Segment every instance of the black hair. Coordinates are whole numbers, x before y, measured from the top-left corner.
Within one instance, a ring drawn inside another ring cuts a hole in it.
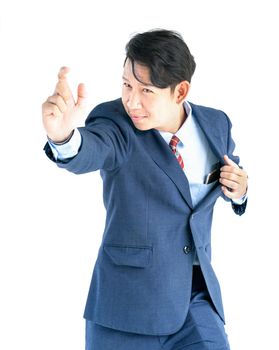
[[[182,81],[186,80],[190,83],[193,74],[195,70],[196,64],[192,55],[188,47],[179,33],[174,31],[159,29],[154,29],[146,32],[137,34],[130,39],[126,46],[126,58],[124,64],[125,64],[128,58],[131,62],[134,76],[137,80],[141,82],[135,73],[135,63],[145,66],[149,69],[151,83],[155,86],[161,88],[171,87],[172,92],[176,85]]]

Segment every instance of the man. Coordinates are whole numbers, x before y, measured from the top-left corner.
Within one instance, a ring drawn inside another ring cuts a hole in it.
[[[231,202],[233,210],[240,215],[244,213],[246,205],[247,175],[238,165],[240,159],[232,154],[235,146],[231,136],[231,124],[227,116],[221,111],[192,104],[186,101],[195,67],[194,59],[179,33],[165,30],[154,30],[135,35],[126,46],[126,59],[124,65],[122,99],[104,103],[92,110],[83,128],[76,128],[78,116],[82,115],[85,97],[85,85],[79,84],[76,103],[65,78],[69,68],[62,68],[59,73],[55,92],[43,105],[43,121],[48,137],[48,142],[45,147],[46,154],[60,167],[78,174],[99,170],[104,184],[104,200],[107,216],[103,239],[95,266],[84,315],[86,320],[86,349],[102,350],[113,349],[126,350],[229,349],[229,345],[224,328],[224,314],[218,281],[210,263],[211,255],[210,231],[214,204],[219,196]]]

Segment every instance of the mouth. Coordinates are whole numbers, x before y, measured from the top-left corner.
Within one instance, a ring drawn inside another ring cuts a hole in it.
[[[138,122],[144,119],[145,118],[147,117],[145,116],[132,115],[130,116],[131,118],[134,122]]]

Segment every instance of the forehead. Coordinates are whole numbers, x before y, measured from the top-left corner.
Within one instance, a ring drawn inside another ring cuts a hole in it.
[[[152,85],[151,81],[150,80],[150,72],[148,67],[140,64],[141,63],[133,62],[133,63],[128,59],[127,59],[124,66],[124,77],[130,79],[135,79],[139,82],[148,85]]]

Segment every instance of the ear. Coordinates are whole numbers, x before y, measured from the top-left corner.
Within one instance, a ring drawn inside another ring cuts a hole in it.
[[[181,81],[175,88],[175,92],[176,103],[179,103],[184,102],[184,101],[186,98],[190,89],[190,83],[187,81]]]

